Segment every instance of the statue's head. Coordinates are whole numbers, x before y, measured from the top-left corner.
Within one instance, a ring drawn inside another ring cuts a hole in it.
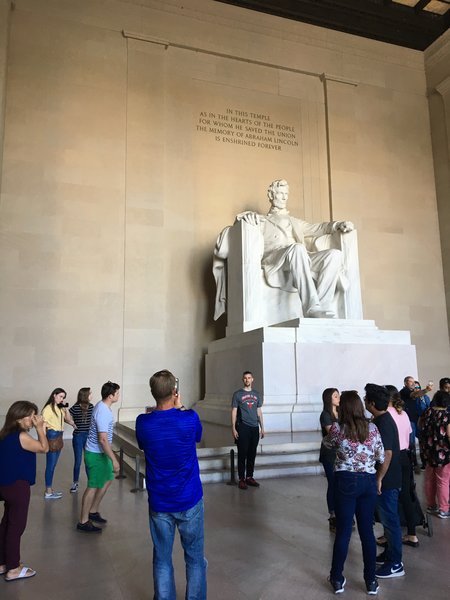
[[[289,186],[287,181],[283,179],[279,179],[281,180],[276,180],[271,183],[267,191],[268,198],[273,207],[280,208],[285,208],[287,203],[289,192]]]

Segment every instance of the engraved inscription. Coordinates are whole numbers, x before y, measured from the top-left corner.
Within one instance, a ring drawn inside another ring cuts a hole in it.
[[[274,121],[269,115],[256,112],[239,110],[227,107],[225,113],[202,111],[199,114],[196,126],[197,132],[214,136],[214,140],[220,143],[242,145],[267,150],[280,151],[298,146],[295,127],[291,124]]]

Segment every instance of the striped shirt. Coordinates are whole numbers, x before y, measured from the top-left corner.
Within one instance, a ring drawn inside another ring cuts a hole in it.
[[[74,435],[80,433],[84,433],[89,431],[91,420],[93,408],[93,404],[89,403],[87,411],[82,410],[81,404],[76,404],[71,407],[69,411],[75,423],[76,427],[74,430]]]

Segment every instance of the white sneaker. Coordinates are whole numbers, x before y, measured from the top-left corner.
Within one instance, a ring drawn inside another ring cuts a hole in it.
[[[61,499],[62,497],[62,493],[60,492],[51,492],[49,493],[45,492],[44,497],[46,499]]]
[[[437,516],[442,519],[450,519],[450,511],[445,511],[439,510]]]
[[[78,490],[79,485],[78,482],[74,482],[71,487],[70,489],[70,493],[76,493]]]

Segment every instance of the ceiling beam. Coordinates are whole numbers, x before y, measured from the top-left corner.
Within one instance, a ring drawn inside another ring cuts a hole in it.
[[[403,46],[423,51],[449,27],[444,17],[422,10],[418,12],[413,8],[393,2],[386,3],[360,0],[215,0],[222,2],[320,26]]]
[[[419,12],[423,10],[431,1],[432,0],[419,0],[415,6],[414,5],[414,10],[417,12]]]

